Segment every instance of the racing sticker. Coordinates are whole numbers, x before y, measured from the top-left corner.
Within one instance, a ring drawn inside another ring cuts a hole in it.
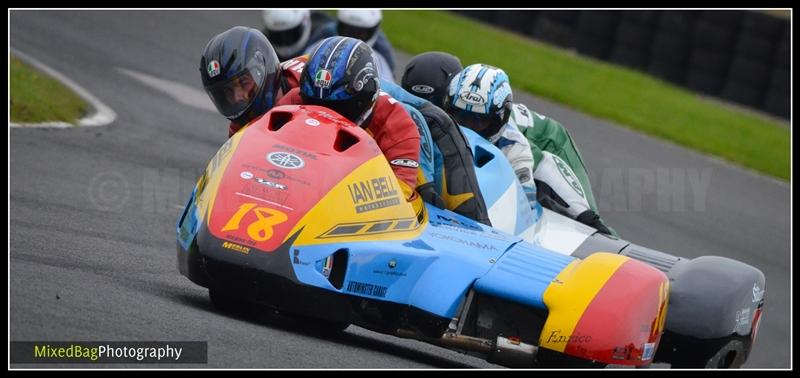
[[[412,91],[422,94],[429,94],[434,92],[434,88],[430,86],[421,84],[418,84],[411,87]]]
[[[414,230],[420,225],[416,218],[404,218],[398,219],[379,220],[370,222],[337,224],[333,227],[322,234],[317,238],[325,238],[346,237],[358,235],[366,235],[381,234]]]
[[[346,291],[358,294],[375,297],[384,298],[388,289],[387,287],[374,284],[367,283],[355,281],[348,281],[348,285],[346,287]]]
[[[242,226],[242,222],[246,215],[251,214],[255,215],[256,220],[247,222],[247,235],[254,241],[259,242],[269,240],[273,234],[275,226],[288,220],[288,216],[284,213],[278,210],[266,207],[256,207],[257,203],[243,203],[238,210],[229,220],[221,230],[223,232],[238,230]]]
[[[416,161],[411,159],[406,159],[402,158],[400,159],[395,159],[390,162],[391,165],[407,167],[412,168],[418,168],[420,164]]]
[[[562,176],[574,190],[577,194],[584,198],[585,198],[584,192],[582,187],[580,183],[567,164],[562,159],[555,155],[551,155],[558,169]]]
[[[209,76],[209,78],[213,78],[219,75],[220,73],[220,65],[218,61],[214,60],[212,60],[208,65],[207,69]]]
[[[324,69],[320,69],[315,76],[314,86],[321,88],[327,88],[330,86],[332,78],[330,71]]]
[[[393,206],[400,204],[400,199],[398,195],[398,190],[388,176],[380,177],[349,184],[347,185],[352,201],[355,206],[356,213],[360,213]]]
[[[305,159],[317,160],[316,154],[310,152],[299,148],[278,143],[272,145],[272,147],[284,151],[289,152],[296,155],[300,156]],[[308,119],[307,121],[312,121],[312,119]]]
[[[304,160],[298,156],[288,152],[272,152],[267,155],[266,159],[272,164],[278,167],[286,169],[298,169],[302,168],[305,164]]]
[[[244,254],[249,254],[251,248],[247,247],[234,243],[226,241],[222,243],[222,247],[230,250]]]

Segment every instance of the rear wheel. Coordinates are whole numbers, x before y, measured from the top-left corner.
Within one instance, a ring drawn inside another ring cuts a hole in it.
[[[670,364],[672,368],[710,368],[714,369],[739,368],[743,365],[749,355],[750,343],[750,336],[731,336],[714,339],[699,339],[665,332],[656,355],[657,362],[665,362]]]

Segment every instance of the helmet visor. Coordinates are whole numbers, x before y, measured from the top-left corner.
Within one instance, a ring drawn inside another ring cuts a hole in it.
[[[303,34],[304,28],[304,24],[302,23],[295,27],[287,30],[279,31],[271,30],[267,30],[268,33],[267,36],[270,42],[276,47],[281,46],[279,47],[293,46],[300,40]]]
[[[337,31],[340,36],[355,38],[363,41],[372,46],[377,38],[377,31],[380,25],[380,24],[370,28],[366,28],[350,25],[342,22],[338,22],[337,27]]]
[[[455,109],[451,108],[451,114],[459,125],[466,127],[478,133],[484,132],[492,126],[497,116],[489,114],[482,114],[460,109]]]
[[[263,56],[257,52],[254,57],[249,60],[244,69],[224,80],[216,82],[205,87],[206,91],[219,112],[229,119],[233,119],[238,117],[246,111],[256,98],[265,84],[265,78],[270,75],[270,80],[274,80],[276,75],[267,74]]]

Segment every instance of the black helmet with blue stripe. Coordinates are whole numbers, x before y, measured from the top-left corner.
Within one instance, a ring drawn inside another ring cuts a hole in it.
[[[507,74],[501,69],[486,64],[474,64],[467,67],[451,80],[445,104],[445,110],[456,119],[459,124],[475,131],[486,138],[493,136],[507,123],[511,113],[513,104],[513,96]]]
[[[273,107],[282,81],[282,71],[275,51],[268,40],[261,31],[252,28],[237,26],[215,36],[208,42],[201,57],[200,66],[202,81],[205,90],[220,113],[233,122],[244,125]]]
[[[305,104],[320,105],[331,109],[360,126],[369,118],[375,105],[380,87],[377,69],[372,53],[372,49],[364,42],[353,38],[336,36],[323,40],[314,51],[310,57],[303,71],[300,83],[300,94]]]

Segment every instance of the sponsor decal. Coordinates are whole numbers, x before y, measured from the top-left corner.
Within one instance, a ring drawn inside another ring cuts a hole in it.
[[[282,70],[283,69],[289,69],[298,73],[302,73],[306,63],[301,60],[296,59],[292,59],[288,60],[281,63]]]
[[[439,239],[446,240],[461,244],[472,248],[476,248],[486,250],[495,251],[499,250],[495,246],[487,244],[469,240],[462,239],[451,235],[443,234],[433,232],[429,235]]]
[[[298,156],[288,152],[271,152],[266,157],[267,161],[276,166],[287,169],[299,169],[304,167],[305,163],[303,159]]]
[[[220,65],[218,61],[214,60],[208,63],[207,70],[209,77],[209,78],[213,78],[219,75],[220,73]]]
[[[645,343],[643,347],[643,350],[641,358],[643,360],[648,360],[652,359],[655,349],[655,343]]]
[[[248,171],[244,171],[240,173],[240,177],[246,180],[252,179],[255,176],[250,172]]]
[[[369,180],[361,181],[347,185],[352,201],[355,206],[356,213],[360,213],[397,205],[400,204],[400,200],[397,196],[398,190],[394,185],[387,175],[382,177],[374,178]]]
[[[227,242],[223,242],[222,247],[237,252],[245,254],[249,254],[250,248],[235,243],[229,242],[225,241]]]
[[[256,178],[256,181],[261,184],[273,188],[281,190],[286,190],[287,186],[285,185],[273,182],[260,178]]]
[[[565,180],[575,192],[583,198],[585,197],[582,187],[580,183],[567,164],[561,159],[555,155],[551,155],[558,169],[562,176]]]
[[[320,123],[319,121],[315,119],[309,118],[310,119],[306,119],[305,123],[310,126],[311,126],[315,127],[320,125]]]
[[[281,179],[285,177],[285,173],[282,172],[278,170],[272,169],[271,169],[267,171],[267,175],[271,178],[277,179]]]
[[[754,283],[753,289],[752,290],[753,298],[752,303],[758,302],[762,300],[765,292],[765,289],[759,287],[757,283]]]
[[[736,312],[735,317],[736,324],[734,327],[734,332],[738,332],[742,333],[747,332],[750,325],[751,318],[750,313],[750,307],[744,308]]]
[[[460,99],[469,104],[476,105],[485,105],[486,101],[480,94],[472,92],[462,92],[459,96]]]
[[[465,228],[476,231],[480,231],[481,227],[474,224],[464,222],[457,219],[448,217],[437,213],[436,218],[430,218],[430,223],[435,226],[457,226],[453,228]]]
[[[300,252],[298,249],[294,249],[293,254],[293,264],[305,265],[309,265],[311,263],[309,262],[300,260],[299,257]]]
[[[427,85],[418,84],[411,87],[412,91],[422,94],[429,94],[434,92],[434,88],[431,87]]]
[[[226,239],[231,240],[241,244],[246,244],[251,246],[255,246],[256,242],[252,240],[245,239],[237,236],[228,234],[223,237]]]
[[[304,158],[313,160],[317,160],[317,156],[310,152],[290,146],[285,145],[276,143],[272,145],[272,147],[295,154]]]
[[[586,343],[591,342],[591,336],[587,335],[565,335],[561,334],[561,330],[554,330],[549,334],[547,341],[549,343]]]
[[[626,360],[630,360],[632,344],[627,345],[629,346],[624,346],[614,347],[612,355],[612,359]]]
[[[366,283],[355,281],[348,281],[346,291],[368,296],[384,298],[386,294],[387,287],[374,284]]]
[[[410,231],[416,229],[420,225],[416,218],[403,218],[399,219],[382,220],[360,223],[353,223],[337,224],[327,231],[316,237],[321,239],[326,238],[349,237],[359,235],[368,235]]]
[[[333,267],[333,257],[331,256],[327,256],[323,262],[322,275],[327,278],[329,278],[331,272]]]
[[[276,189],[269,186],[252,181],[249,181],[237,194],[250,198],[263,201],[270,204],[289,209],[292,209],[282,205],[287,202],[289,195],[289,191],[279,190],[274,190]]]
[[[330,87],[331,82],[332,78],[330,71],[323,69],[319,69],[315,75],[314,86],[324,89]]]
[[[390,162],[391,165],[407,167],[412,168],[418,168],[420,164],[416,161],[411,159],[407,159],[401,158],[403,159],[395,159]]]

